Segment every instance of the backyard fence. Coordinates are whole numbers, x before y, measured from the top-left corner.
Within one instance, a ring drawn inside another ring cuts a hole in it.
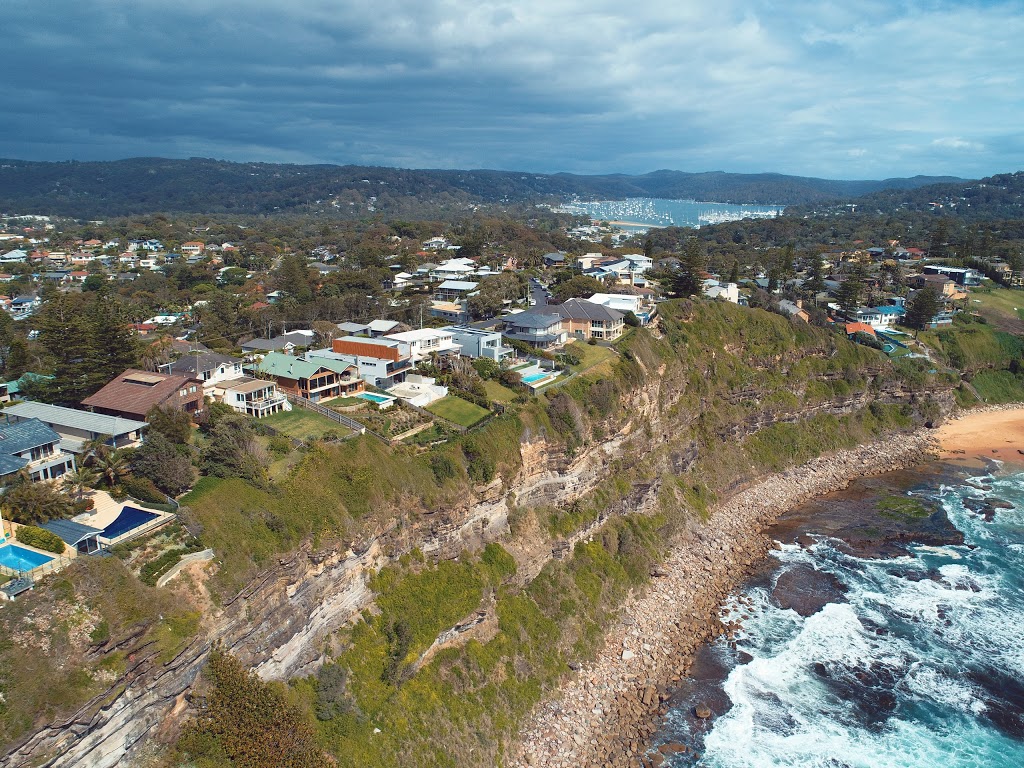
[[[390,444],[390,440],[374,431],[369,429],[363,424],[332,409],[314,402],[306,398],[292,394],[287,394],[289,401],[299,407],[310,410],[352,430],[357,434],[367,433],[387,444]]]

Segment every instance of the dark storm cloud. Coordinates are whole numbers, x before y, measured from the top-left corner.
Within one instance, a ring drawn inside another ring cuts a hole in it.
[[[399,0],[166,2],[12,1],[3,6],[0,155],[39,159],[103,159],[140,155],[220,157],[237,160],[356,163],[426,167],[494,167],[543,171],[768,170],[842,177],[948,173],[971,176],[1021,167],[1021,85],[1023,16],[1021,3],[775,3],[767,1],[706,3],[537,0],[418,2]]]

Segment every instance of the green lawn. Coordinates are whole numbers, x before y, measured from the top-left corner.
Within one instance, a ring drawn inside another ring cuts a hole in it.
[[[332,431],[341,435],[348,434],[351,430],[323,416],[312,411],[296,408],[288,412],[280,412],[264,418],[261,422],[290,437],[301,440],[311,438],[321,438],[327,431]]]
[[[1024,319],[1024,291],[1005,288],[976,288],[971,290],[967,303],[968,309],[978,311],[987,318],[998,324],[1000,320],[1009,325],[1008,330],[1015,330]]]
[[[484,418],[489,415],[489,411],[475,404],[454,396],[448,396],[428,406],[427,410],[452,422],[467,427],[473,426]]]
[[[616,356],[613,349],[598,345],[591,345],[584,342],[576,341],[565,346],[565,351],[570,353],[580,358],[581,362],[579,366],[570,366],[573,372],[582,372],[597,369],[593,372],[610,373],[610,366],[602,366]]]
[[[364,398],[352,397],[337,397],[332,399],[321,401],[321,404],[331,408],[361,405],[366,405],[368,401]]]
[[[492,401],[504,404],[508,404],[516,397],[517,393],[494,380],[486,380],[484,385],[488,398]]]

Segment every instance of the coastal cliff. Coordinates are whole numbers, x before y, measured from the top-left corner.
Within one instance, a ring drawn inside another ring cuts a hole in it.
[[[268,681],[309,676],[333,657],[332,637],[374,606],[373,575],[414,552],[432,562],[451,561],[497,541],[515,558],[516,571],[509,588],[524,589],[555,563],[573,559],[575,545],[595,539],[612,518],[637,517],[652,520],[674,542],[698,542],[737,554],[717,561],[706,552],[701,561],[734,574],[764,551],[755,528],[792,501],[833,488],[853,471],[885,468],[911,454],[863,453],[862,464],[808,464],[782,478],[799,484],[763,503],[753,518],[740,513],[755,479],[882,433],[940,417],[951,405],[951,383],[918,373],[911,377],[884,367],[878,358],[821,332],[809,333],[774,316],[765,327],[737,324],[745,316],[733,309],[696,310],[686,307],[665,318],[661,339],[643,332],[619,347],[619,365],[599,378],[580,377],[547,399],[546,410],[526,413],[519,424],[518,459],[487,483],[469,484],[458,501],[435,509],[407,497],[378,516],[382,521],[349,542],[310,540],[264,569],[239,592],[211,610],[198,634],[170,660],[130,637],[113,639],[102,652],[125,652],[130,663],[108,690],[71,715],[41,725],[9,748],[0,765],[83,766],[98,768],[141,761],[173,738],[194,708],[192,690],[209,649],[219,644]],[[715,573],[689,570],[672,554],[665,569],[702,596],[694,612],[707,614],[728,587]],[[472,760],[481,766],[501,761],[503,740],[515,735],[516,722],[499,727]],[[457,627],[437,627],[436,647],[459,649]],[[677,631],[695,643],[711,630],[696,617]],[[483,606],[480,625],[499,633],[493,609]],[[610,382],[615,394],[607,407],[599,407],[602,382]],[[722,342],[735,331],[745,343]],[[433,663],[425,652],[415,669]],[[596,642],[576,646],[591,654]],[[733,323],[729,333],[713,327]],[[593,626],[608,626],[607,615]],[[919,451],[921,442],[904,441]]]

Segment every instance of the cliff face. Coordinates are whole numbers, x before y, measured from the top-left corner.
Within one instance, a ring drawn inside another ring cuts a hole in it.
[[[590,536],[610,515],[650,511],[657,508],[663,473],[680,474],[692,465],[699,455],[690,428],[700,412],[677,408],[686,388],[685,379],[649,362],[644,383],[621,397],[625,418],[603,424],[609,434],[568,459],[561,442],[527,429],[520,445],[522,465],[514,477],[477,488],[474,496],[449,509],[432,513],[394,509],[393,523],[346,552],[303,546],[263,573],[208,620],[206,631],[170,661],[159,662],[155,648],[125,646],[132,664],[119,681],[68,720],[43,725],[0,759],[0,767],[37,766],[100,768],[132,763],[147,752],[147,744],[169,740],[190,710],[188,694],[212,645],[218,642],[264,678],[283,680],[317,670],[332,634],[372,603],[374,595],[366,584],[371,574],[414,547],[433,559],[451,558],[502,537],[519,564],[519,579],[531,580],[552,557],[561,557],[574,543]],[[579,530],[558,541],[536,528],[508,538],[510,514],[517,508],[564,505],[595,489],[614,469],[643,461],[655,462],[649,482],[634,482],[631,490]],[[810,408],[770,409],[737,420],[718,430],[721,439],[735,440],[781,420],[795,420],[809,413],[847,413],[877,400],[905,403],[921,395],[898,384],[887,384],[877,389],[821,401]],[[737,392],[735,397],[758,397],[756,391]]]

